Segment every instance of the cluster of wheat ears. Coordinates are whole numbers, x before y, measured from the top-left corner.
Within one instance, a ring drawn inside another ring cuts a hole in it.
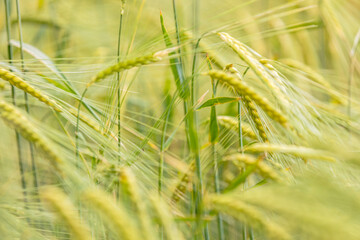
[[[123,239],[127,240],[184,239],[208,240],[301,239],[360,239],[360,49],[360,2],[356,0],[171,0],[32,0],[3,0],[0,7],[0,239]]]

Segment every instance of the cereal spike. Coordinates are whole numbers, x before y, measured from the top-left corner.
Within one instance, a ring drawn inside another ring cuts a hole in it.
[[[143,227],[143,234],[145,238],[150,239],[155,239],[151,229],[151,222],[149,218],[149,216],[147,212],[146,206],[141,196],[139,187],[138,187],[135,175],[133,173],[129,167],[123,167],[120,172],[120,180],[126,192],[129,196],[131,200],[134,204],[142,227]]]
[[[274,222],[267,220],[266,216],[256,208],[242,201],[237,197],[236,198],[227,196],[212,195],[208,197],[207,202],[213,209],[218,211],[223,212],[243,221],[247,222],[251,225],[260,229],[263,229],[267,235],[269,239],[284,240],[292,239],[288,232],[286,231],[279,225]]]
[[[62,162],[60,158],[50,146],[47,139],[46,139],[34,130],[35,128],[25,116],[16,108],[12,105],[0,100],[0,117],[11,127],[15,129],[25,138],[43,150],[46,155],[50,157],[52,165],[58,170],[59,170],[57,165]]]
[[[137,229],[135,224],[132,219],[127,213],[123,206],[119,205],[104,192],[100,190],[96,189],[89,189],[83,193],[82,197],[92,206],[107,222],[113,226],[113,230],[117,233],[119,237],[123,237],[120,239],[129,240],[137,240],[141,239],[139,235],[139,229]]]
[[[182,196],[183,196],[187,189],[187,186],[189,183],[193,173],[195,169],[195,163],[196,162],[192,161],[189,166],[189,169],[183,176],[176,186],[171,198],[171,202],[174,203],[178,202]]]
[[[40,196],[41,194],[42,199],[46,201],[54,211],[58,217],[60,219],[66,224],[72,233],[74,239],[81,240],[86,240],[91,239],[91,236],[88,227],[83,224],[80,219],[79,215],[77,214],[77,210],[71,202],[69,198],[60,190],[54,187],[47,187],[41,192]]]
[[[278,153],[291,154],[291,155],[303,158],[310,158],[322,160],[326,161],[335,162],[336,160],[331,154],[325,151],[319,150],[314,149],[301,146],[291,145],[277,144],[273,144],[257,143],[246,148],[245,151],[252,152],[265,152]]]
[[[44,94],[39,90],[33,87],[28,83],[21,78],[17,76],[13,73],[3,68],[0,68],[0,78],[6,81],[7,81],[12,85],[18,88],[31,95],[52,108],[56,111],[61,112],[61,110],[55,101],[51,100],[46,94]]]
[[[279,111],[271,106],[271,105],[267,99],[263,97],[258,94],[249,86],[244,82],[236,78],[221,71],[212,70],[207,73],[207,74],[213,78],[217,79],[223,84],[224,84],[228,85],[232,87],[240,94],[251,99],[252,100],[260,107],[273,119],[281,124],[282,126],[287,127],[287,120],[285,116]]]
[[[243,99],[244,104],[248,111],[250,117],[254,123],[256,128],[257,129],[261,139],[265,142],[269,141],[268,140],[267,136],[262,123],[259,115],[255,105],[253,103],[250,98],[246,96],[242,96],[242,101]],[[230,64],[226,66],[225,70],[227,70],[236,75],[240,80],[242,79],[240,74],[237,70],[237,69],[233,67],[233,64]],[[256,136],[255,139],[257,139]]]
[[[261,80],[265,83],[275,92],[276,96],[282,100],[282,103],[288,104],[288,101],[277,85],[275,85],[274,81],[275,80],[268,72],[266,68],[261,64],[259,60],[257,60],[244,44],[232,37],[228,34],[223,32],[219,33],[218,34],[222,40],[228,44],[238,55],[241,59],[249,65],[249,66]]]
[[[279,181],[282,179],[281,178],[276,171],[259,159],[257,159],[247,154],[241,154],[237,153],[239,154],[234,154],[224,157],[223,160],[228,161],[235,161],[243,163],[246,165],[256,165],[256,170],[262,177],[274,180],[275,181]]]
[[[133,68],[138,66],[147,65],[159,61],[171,51],[174,49],[167,49],[165,50],[156,52],[156,53],[150,55],[138,57],[138,58],[123,61],[109,67],[105,69],[100,72],[87,84],[87,88],[94,84],[95,83],[100,81],[113,74],[114,73]]]
[[[166,235],[166,239],[173,240],[183,240],[184,238],[181,232],[177,227],[170,210],[168,207],[168,205],[164,202],[162,198],[161,198],[155,194],[151,195],[150,194],[150,199],[153,206],[156,214],[158,217],[162,226],[163,226],[165,235]]]
[[[236,129],[238,128],[238,124],[237,120],[231,117],[227,116],[218,116],[217,118],[220,125],[221,125],[228,129]],[[257,138],[253,131],[252,131],[251,127],[244,123],[241,124],[242,130],[242,131],[244,134],[245,135],[252,139],[254,139],[256,140]]]

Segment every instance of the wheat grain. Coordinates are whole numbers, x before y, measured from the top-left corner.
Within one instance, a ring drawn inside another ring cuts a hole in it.
[[[272,107],[268,100],[265,98],[256,93],[252,88],[242,81],[241,81],[235,77],[232,76],[221,71],[212,70],[207,73],[207,74],[213,78],[217,79],[223,84],[225,84],[234,88],[237,92],[245,97],[247,96],[248,97],[252,100],[268,114],[271,118],[280,123],[283,127],[288,127],[288,122],[285,116],[278,110]]]
[[[261,139],[263,140],[261,141],[267,142],[268,140],[267,136],[262,123],[256,107],[248,96],[243,96],[242,94],[242,100],[244,104],[246,109],[247,109],[250,117],[254,123],[256,128],[257,129]],[[242,78],[240,74],[237,69],[233,67],[233,64],[230,64],[226,66],[224,70],[229,71],[230,71],[230,73],[234,74],[241,80]]]
[[[3,68],[0,68],[0,78],[4,80],[9,82],[12,85],[18,88],[31,95],[52,108],[56,111],[61,112],[60,108],[58,106],[55,101],[52,100],[45,94],[33,87],[28,83],[22,79],[11,72]]]
[[[95,83],[100,81],[113,74],[119,72],[139,66],[146,65],[160,61],[164,56],[168,55],[169,52],[173,51],[173,49],[166,49],[168,50],[159,51],[153,54],[145,56],[143,56],[133,59],[123,61],[109,67],[103,70],[93,77],[91,81],[87,84],[87,88],[88,88]]]
[[[217,118],[220,125],[228,129],[237,129],[238,127],[238,123],[236,119],[232,117],[226,116],[218,116]],[[245,123],[242,123],[241,126],[243,134],[251,139],[257,139],[256,135],[254,133],[249,125]]]
[[[248,64],[250,68],[254,71],[257,76],[273,90],[277,98],[281,99],[281,102],[286,105],[288,105],[288,101],[280,89],[280,88],[273,82],[277,80],[273,78],[264,67],[254,56],[248,49],[244,44],[229,35],[229,34],[222,32],[217,34],[221,37],[221,39],[227,43],[238,55],[242,60]],[[277,82],[277,84],[281,85],[281,82]]]
[[[48,140],[37,132],[35,128],[25,116],[16,108],[12,105],[0,100],[0,117],[11,127],[18,131],[23,137],[32,142],[38,147],[43,150],[46,155],[52,160],[51,162],[58,171],[58,164],[62,162],[62,161],[56,152],[52,149],[50,144]]]
[[[178,202],[183,196],[187,189],[192,176],[195,169],[195,163],[193,160],[190,164],[189,169],[183,176],[179,182],[176,186],[171,198],[171,202],[174,203]]]

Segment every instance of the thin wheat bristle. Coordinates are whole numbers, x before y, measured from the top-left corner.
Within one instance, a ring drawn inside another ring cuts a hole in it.
[[[292,238],[280,225],[274,222],[267,220],[265,215],[258,210],[254,207],[236,198],[236,200],[232,198],[227,196],[212,195],[207,198],[207,203],[212,206],[212,208],[220,212],[223,212],[248,223],[252,226],[256,227],[263,230],[270,239],[278,240],[280,239],[287,240]]]
[[[128,240],[136,240],[143,239],[138,235],[139,231],[136,229],[135,224],[124,208],[120,205],[115,203],[106,193],[100,190],[96,189],[92,189],[84,192],[82,196],[89,204],[93,206],[94,210],[98,212],[109,224],[113,226],[113,230],[123,239]]]
[[[91,239],[91,235],[88,228],[85,224],[81,222],[80,217],[77,213],[78,211],[74,206],[70,200],[63,192],[58,189],[54,187],[47,187],[42,190],[40,194],[42,199],[47,202],[54,211],[60,220],[61,220],[65,223],[70,230],[72,234],[74,239],[83,240],[87,240]]]
[[[125,70],[144,65],[146,65],[160,61],[164,57],[170,52],[174,49],[168,49],[163,51],[159,51],[150,55],[138,57],[138,58],[123,61],[109,67],[105,69],[100,72],[94,77],[92,79],[87,85],[87,89],[88,88],[95,83],[100,81],[113,74]]]
[[[282,179],[281,178],[276,171],[259,159],[257,159],[250,155],[246,154],[233,154],[223,158],[224,161],[228,161],[239,162],[243,163],[248,166],[252,165],[256,165],[256,170],[262,177],[274,180],[275,181],[279,181]]]
[[[279,153],[290,154],[299,157],[307,159],[308,158],[317,159],[327,161],[334,162],[337,160],[327,152],[310,148],[299,146],[293,145],[275,144],[257,143],[245,148],[245,151],[250,152],[264,152]]]
[[[271,118],[280,123],[283,127],[288,127],[288,122],[286,117],[278,110],[272,107],[268,100],[265,98],[256,93],[253,89],[244,82],[222,71],[219,71],[213,70],[206,73],[210,76],[215,79],[217,79],[222,83],[234,88],[237,92],[245,97],[247,96],[248,97],[252,100],[268,114]]]
[[[48,141],[42,136],[33,129],[36,129],[24,115],[16,108],[12,105],[0,100],[0,116],[9,126],[13,128],[20,133],[23,137],[32,142],[41,149],[42,149],[47,156],[52,160],[51,162],[57,169],[57,165],[62,162],[58,155],[50,146]]]
[[[324,90],[328,92],[328,93],[334,101],[341,104],[345,104],[345,100],[341,98],[340,97],[338,93],[336,93],[335,89],[332,87],[328,81],[326,81],[324,77],[308,66],[302,63],[292,59],[283,59],[279,61],[289,67],[296,69],[300,71],[309,79],[317,83],[322,86]]]
[[[79,117],[79,119],[91,128],[100,133],[101,132],[100,127],[100,125],[80,112]],[[78,113],[77,110],[71,108],[67,110],[74,116],[77,117]]]
[[[281,99],[283,104],[288,104],[288,99],[286,99],[284,95],[281,91],[279,87],[274,82],[276,81],[278,85],[282,84],[272,77],[260,62],[254,56],[248,49],[244,44],[232,37],[228,34],[223,32],[218,33],[218,34],[222,40],[228,44],[238,55],[242,60],[248,64],[250,68],[254,71],[257,76],[272,89],[277,97],[277,98]]]
[[[54,100],[52,100],[45,94],[33,87],[28,83],[21,78],[17,76],[11,72],[3,68],[0,68],[0,78],[4,80],[9,82],[12,85],[18,88],[31,95],[39,100],[52,108],[56,111],[61,112],[60,108],[59,107]]]

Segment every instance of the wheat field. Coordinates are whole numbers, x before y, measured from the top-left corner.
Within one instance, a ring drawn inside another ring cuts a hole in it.
[[[66,239],[183,240],[187,239],[204,240],[283,240],[355,240],[360,239],[360,66],[360,2],[356,0],[67,0],[5,0],[0,3],[0,239]]]

